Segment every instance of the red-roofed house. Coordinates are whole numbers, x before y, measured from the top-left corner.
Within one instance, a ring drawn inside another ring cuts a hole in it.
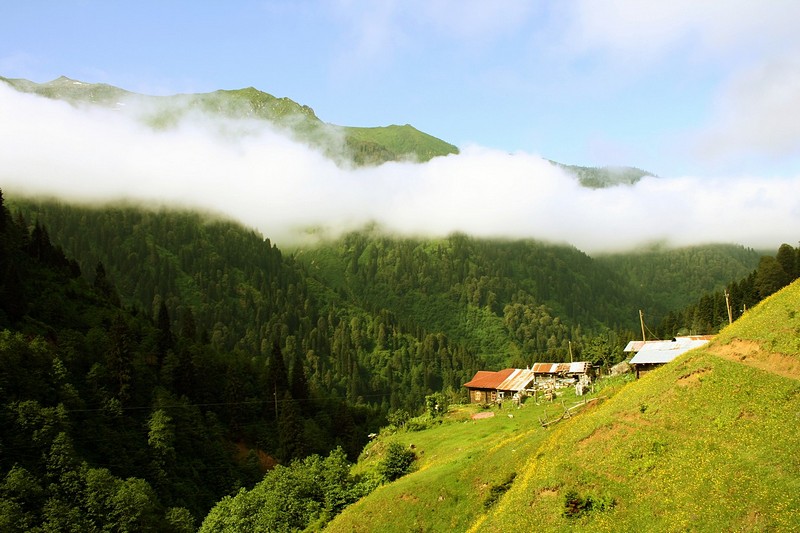
[[[469,390],[470,403],[486,403],[495,402],[505,397],[510,398],[524,390],[534,379],[533,370],[508,368],[497,372],[487,371],[478,371],[470,382],[463,384]]]

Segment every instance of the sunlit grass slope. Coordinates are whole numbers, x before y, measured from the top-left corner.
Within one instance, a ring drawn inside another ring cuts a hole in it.
[[[469,420],[470,407],[461,407],[450,422],[419,432],[404,432],[380,436],[356,468],[369,473],[391,440],[414,446],[419,456],[417,471],[379,489],[346,510],[328,526],[333,531],[790,531],[800,529],[800,367],[800,358],[800,284],[795,283],[749,311],[703,350],[696,350],[612,394],[614,388],[597,393],[608,398],[586,408],[582,413],[543,430],[539,422],[545,408],[551,418],[576,400],[573,396],[542,407],[532,403],[520,410],[506,410],[487,420]]]
[[[800,383],[789,367],[800,358],[797,336],[800,329],[800,287],[797,283],[762,302],[724,332],[705,349],[693,351],[625,388],[603,405],[554,429],[495,508],[472,524],[473,530],[666,531],[798,530],[800,523]]]
[[[552,418],[563,413],[562,401],[568,407],[578,402],[573,393],[568,392],[554,403],[538,405],[531,401],[519,410],[505,404],[504,409],[494,409],[495,417],[473,420],[469,416],[479,410],[474,406],[451,407],[451,413],[443,423],[422,431],[401,431],[391,435],[382,434],[371,446],[367,447],[356,469],[361,473],[372,471],[390,442],[397,441],[406,446],[413,446],[418,457],[414,472],[378,489],[337,516],[326,530],[351,532],[392,531],[465,531],[510,485],[549,434],[540,424],[540,417]],[[594,395],[609,396],[616,387],[610,386]],[[590,402],[584,409],[591,410],[594,404]]]

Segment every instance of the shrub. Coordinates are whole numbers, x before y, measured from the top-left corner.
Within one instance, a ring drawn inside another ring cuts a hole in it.
[[[419,417],[410,420],[407,422],[405,427],[407,431],[412,432],[422,431],[430,428],[431,424],[429,420],[424,420]]]
[[[484,507],[487,509],[495,504],[504,493],[508,491],[513,483],[516,476],[516,472],[511,472],[499,485],[492,484],[490,488],[489,493],[484,503]]]
[[[567,491],[565,495],[563,515],[568,518],[577,518],[593,511],[606,511],[611,509],[615,506],[616,502],[613,498],[606,496],[597,497],[592,495],[583,496],[576,490],[572,489]]]
[[[446,395],[440,392],[425,396],[426,407],[428,415],[432,418],[443,416],[447,411],[449,407],[449,400]]]
[[[404,427],[406,423],[410,420],[411,416],[409,412],[404,409],[398,409],[388,414],[387,419],[390,424],[398,428]]]
[[[411,450],[396,442],[392,442],[388,446],[385,456],[378,466],[378,473],[384,482],[391,482],[405,475],[411,471],[411,467],[416,457],[415,453]]]

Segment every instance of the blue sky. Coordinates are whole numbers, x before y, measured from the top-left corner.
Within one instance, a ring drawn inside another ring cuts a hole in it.
[[[102,82],[149,94],[210,91],[250,86],[312,106],[322,120],[344,125],[369,126],[407,123],[462,147],[474,144],[511,152],[521,151],[575,165],[634,165],[662,176],[792,176],[800,173],[800,58],[800,2],[597,0],[556,1],[474,0],[376,0],[195,2],[30,1],[5,3],[0,21],[0,75],[44,82],[62,75],[89,82]]]
[[[194,93],[251,86],[311,106],[322,120],[340,125],[371,126],[407,123],[459,146],[462,153],[421,164],[406,162],[356,169],[340,165],[264,122],[228,123],[218,117],[190,114],[168,131],[155,131],[140,119],[150,111],[129,100],[124,112],[78,106],[19,93],[0,83],[0,186],[7,194],[52,195],[76,201],[106,202],[121,199],[210,210],[235,218],[284,246],[304,240],[310,226],[333,235],[374,222],[391,232],[438,236],[457,231],[484,237],[532,238],[569,243],[589,253],[627,249],[656,242],[679,246],[715,242],[736,243],[773,253],[781,243],[798,244],[800,226],[800,1],[592,0],[526,2],[511,0],[363,0],[211,2],[31,1],[5,4],[0,17],[0,76],[46,82],[63,75],[86,82],[103,82],[144,94]],[[586,166],[631,165],[656,174],[633,185],[593,191],[579,186],[575,179],[542,158]]]

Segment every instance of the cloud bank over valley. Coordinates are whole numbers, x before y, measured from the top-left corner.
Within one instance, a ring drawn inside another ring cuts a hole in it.
[[[0,185],[9,199],[16,195],[48,195],[71,201],[100,202],[130,200],[156,205],[166,204],[222,213],[258,230],[280,246],[292,246],[311,228],[321,228],[330,236],[374,222],[391,231],[409,235],[443,236],[457,231],[480,237],[532,238],[571,244],[589,253],[629,249],[658,240],[677,246],[715,242],[737,243],[760,249],[775,249],[781,242],[796,243],[800,234],[800,175],[765,179],[755,176],[701,177],[645,177],[635,185],[592,190],[580,186],[575,178],[539,156],[524,152],[508,153],[475,145],[463,147],[459,155],[436,158],[427,163],[387,163],[377,167],[353,168],[338,164],[262,121],[226,120],[196,114],[186,116],[171,128],[155,130],[145,123],[134,102],[127,102],[124,111],[72,105],[16,91],[0,83]]]

